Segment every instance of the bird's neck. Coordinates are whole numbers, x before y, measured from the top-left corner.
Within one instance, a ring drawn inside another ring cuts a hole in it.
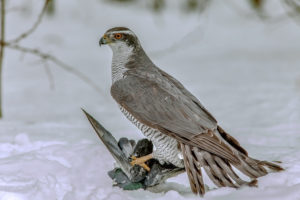
[[[124,45],[112,46],[111,44],[111,48],[113,52],[112,65],[112,83],[123,78],[126,71],[133,68],[140,67],[145,67],[149,61],[152,63],[144,51],[141,46],[135,47],[135,48],[130,46]]]
[[[112,83],[123,78],[123,74],[129,69],[126,68],[126,64],[130,59],[133,53],[133,48],[124,44],[120,44],[116,45],[114,44],[110,46],[113,52],[112,63]]]

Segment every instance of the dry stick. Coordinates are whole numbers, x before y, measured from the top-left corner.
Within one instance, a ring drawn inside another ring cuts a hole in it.
[[[4,46],[5,34],[5,0],[1,0],[1,24],[0,47],[0,118],[2,118],[2,68],[3,62],[4,50],[5,44]]]
[[[73,74],[74,75],[83,81],[94,89],[102,94],[102,89],[97,86],[94,82],[81,72],[77,70],[69,65],[60,60],[54,56],[49,54],[44,53],[37,49],[29,48],[21,46],[17,44],[4,43],[9,48],[20,51],[24,53],[28,53],[39,57],[44,60],[48,60],[51,61],[66,71]]]
[[[55,89],[55,84],[53,75],[47,62],[44,62],[44,68],[50,84],[50,89],[53,89],[51,90]]]
[[[10,13],[22,10],[23,9],[22,6],[11,6],[13,7],[6,8],[6,14],[9,13]]]
[[[46,12],[47,6],[50,1],[51,0],[45,0],[44,6],[43,7],[39,15],[38,16],[37,20],[30,29],[29,29],[16,38],[6,42],[12,44],[14,43],[17,43],[24,39],[34,32],[40,24],[42,20],[44,13]]]
[[[152,56],[161,57],[172,52],[174,52],[178,50],[182,45],[183,42],[185,45],[189,45],[194,44],[190,42],[188,43],[185,42],[187,39],[191,37],[191,35],[198,31],[201,26],[202,25],[199,25],[185,35],[174,43],[168,47],[163,49],[158,50],[150,52],[149,54]],[[202,34],[200,39],[202,39],[204,35],[205,34]]]
[[[293,19],[293,21],[297,23],[299,26],[300,21],[299,21],[300,19],[299,14],[300,8],[300,4],[298,4],[293,0],[286,0],[284,1],[287,6],[293,11],[291,12],[286,11],[286,15],[292,19]],[[286,8],[285,8],[286,10],[288,9]]]

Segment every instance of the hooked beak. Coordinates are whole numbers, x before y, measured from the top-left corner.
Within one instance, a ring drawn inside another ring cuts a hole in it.
[[[104,33],[103,38],[102,36],[99,42],[100,47],[102,45],[104,45],[110,43],[111,41]]]

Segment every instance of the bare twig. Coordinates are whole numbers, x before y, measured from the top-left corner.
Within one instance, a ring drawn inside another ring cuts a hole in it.
[[[290,17],[292,19],[298,24],[300,23],[300,14],[299,16],[300,10],[300,2],[298,3],[297,1],[293,0],[284,0],[285,5],[289,8],[286,8],[287,12],[286,10],[286,15]],[[287,10],[289,9],[290,11]]]
[[[90,86],[98,92],[102,93],[102,92],[101,88],[85,75],[81,72],[79,71],[52,55],[42,52],[38,49],[24,47],[17,44],[4,43],[7,47],[12,49],[17,50],[24,53],[28,53],[36,56],[39,57],[44,60],[48,60],[54,63],[61,68],[70,73],[74,75]]]
[[[195,43],[190,41],[188,42],[187,42],[190,37],[191,39],[191,36],[197,32],[198,32],[201,27],[201,25],[196,26],[196,27],[181,38],[179,39],[174,43],[168,47],[163,49],[154,51],[148,54],[154,57],[161,57],[166,55],[172,53],[176,52],[181,47],[183,42],[185,43],[185,46],[192,45]],[[204,35],[204,33],[202,33],[201,38],[198,39],[198,41],[201,40]]]
[[[291,18],[299,17],[299,14],[298,13],[294,11],[290,11],[286,10],[286,12],[282,13],[272,17],[267,18],[265,21],[266,22],[275,23],[279,23],[290,19]]]
[[[49,66],[47,62],[45,62],[44,65],[45,71],[49,81],[50,87],[50,89],[54,90],[53,89],[55,88],[55,84],[53,75]]]
[[[5,0],[1,0],[1,25],[0,42],[0,118],[2,118],[2,68],[3,62],[4,50],[5,32]]]
[[[47,7],[48,3],[49,5],[50,0],[45,0],[44,5],[36,21],[30,29],[28,29],[28,30],[17,37],[16,38],[9,41],[6,43],[11,43],[11,44],[20,42],[20,41],[24,39],[34,32],[37,28],[41,22],[44,14],[45,14]]]
[[[24,9],[20,6],[14,6],[12,7],[6,8],[6,13],[9,13],[23,10]]]

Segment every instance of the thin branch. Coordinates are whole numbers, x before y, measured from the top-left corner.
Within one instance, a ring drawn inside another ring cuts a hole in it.
[[[158,50],[150,52],[149,55],[153,56],[154,57],[159,57],[164,56],[171,53],[175,52],[182,47],[182,43],[186,44],[185,45],[185,46],[192,45],[195,43],[193,42],[185,42],[194,34],[201,28],[201,25],[199,25],[196,27],[181,38],[179,39],[174,43],[168,47],[163,49]],[[198,38],[198,41],[202,39],[204,35],[204,33],[202,33],[201,38]]]
[[[51,90],[55,89],[55,84],[53,75],[49,66],[47,62],[44,63],[44,68],[49,81],[50,87],[50,89],[53,89]]]
[[[36,21],[30,29],[28,29],[28,30],[17,37],[16,38],[9,41],[6,43],[17,43],[24,39],[34,32],[40,24],[45,13],[47,8],[48,3],[49,5],[50,0],[45,0],[44,6],[43,7]]]
[[[7,8],[6,9],[6,13],[16,12],[17,11],[21,11],[23,8],[20,6],[15,6]]]
[[[4,46],[5,36],[5,0],[1,0],[1,25],[0,42],[0,118],[2,118],[2,70],[4,51],[5,44]]]
[[[74,75],[90,86],[98,92],[100,92],[102,95],[102,89],[98,87],[98,85],[94,83],[94,82],[81,72],[79,71],[52,55],[42,52],[38,49],[29,48],[21,46],[17,44],[4,43],[9,48],[20,51],[20,52],[27,53],[37,56],[44,60],[48,60],[54,63],[61,68],[70,73]]]
[[[292,18],[294,18],[299,17],[299,13],[298,13],[294,11],[290,11],[286,10],[287,11],[282,14],[278,14],[277,16],[270,17],[264,21],[274,23],[276,22],[277,23],[282,21],[289,20]]]
[[[297,3],[293,0],[284,0],[285,5],[289,8],[285,8],[287,11],[286,11],[286,15],[292,19],[299,25],[300,21],[300,15],[299,17],[300,9],[300,3]],[[288,11],[289,10],[287,9],[291,10],[292,11]]]

